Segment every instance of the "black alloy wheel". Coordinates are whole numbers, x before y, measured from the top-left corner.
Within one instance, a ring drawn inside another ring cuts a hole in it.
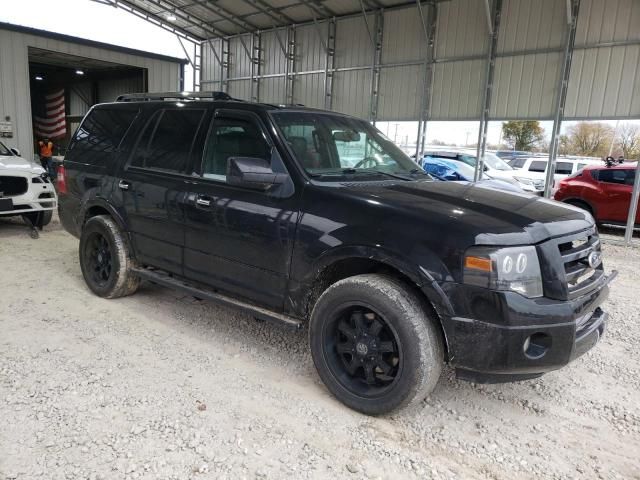
[[[85,245],[84,255],[85,255],[86,264],[89,268],[89,272],[93,281],[99,286],[103,286],[107,284],[111,276],[113,269],[113,258],[108,240],[101,233],[94,232],[89,238]]]
[[[327,328],[331,330],[326,332],[324,349],[327,354],[328,365],[338,380],[348,389],[364,397],[373,398],[382,394],[391,387],[401,372],[402,366],[402,359],[400,347],[396,334],[383,317],[368,307],[360,305],[353,305],[342,310],[333,321],[327,323]]]

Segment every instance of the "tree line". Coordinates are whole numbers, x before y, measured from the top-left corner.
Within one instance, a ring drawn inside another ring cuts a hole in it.
[[[600,122],[578,122],[566,128],[566,132],[559,136],[559,154],[596,157],[606,157],[611,153],[615,158],[622,156],[626,159],[632,160],[640,158],[640,125],[632,123],[621,123],[615,128],[608,124]],[[542,151],[547,152],[549,148],[549,141],[546,137],[545,132],[538,121],[509,121],[502,124],[502,138],[509,148],[526,151]]]

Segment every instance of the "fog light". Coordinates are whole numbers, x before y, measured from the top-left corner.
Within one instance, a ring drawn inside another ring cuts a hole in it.
[[[524,340],[523,349],[525,356],[530,359],[535,360],[542,358],[547,352],[551,346],[551,336],[544,333],[536,333],[526,338],[525,342]]]

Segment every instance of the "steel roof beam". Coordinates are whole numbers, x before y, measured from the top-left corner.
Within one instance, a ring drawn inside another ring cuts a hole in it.
[[[269,17],[273,20],[280,23],[283,26],[294,24],[296,23],[294,19],[283,13],[277,8],[272,6],[263,0],[242,0],[246,3],[254,7],[261,13]],[[258,14],[256,13],[251,15]]]
[[[189,24],[193,28],[199,28],[206,32],[216,35],[225,35],[227,33],[210,26],[204,21],[193,15],[185,12],[174,4],[167,0],[144,0],[147,2],[160,9],[158,12],[154,12],[151,14],[161,19],[163,19],[162,14],[169,13]],[[117,0],[118,3],[126,3],[132,6],[136,5],[133,2],[126,0]],[[167,22],[166,17],[163,21]]]
[[[247,31],[258,30],[258,26],[250,22],[243,19],[237,20],[239,17],[232,12],[223,7],[217,5],[217,2],[208,0],[197,0],[186,6],[178,7],[174,5],[177,8],[183,9],[195,6],[199,6],[219,16],[223,20],[203,21],[208,25],[212,25],[221,21],[227,21]],[[153,0],[145,0],[148,1],[155,1]]]
[[[120,8],[167,31],[180,36],[192,42],[197,42],[200,38],[200,36],[186,29],[172,24],[167,20],[136,5],[126,0],[91,0],[97,3],[112,6],[115,8]],[[194,26],[190,24],[190,28],[199,28],[201,27]],[[215,36],[218,34],[214,33],[212,34]]]

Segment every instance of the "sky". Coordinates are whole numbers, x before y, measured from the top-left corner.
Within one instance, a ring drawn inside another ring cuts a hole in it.
[[[165,55],[187,58],[175,35],[160,28],[121,9],[88,0],[1,0],[0,21],[27,26]],[[431,143],[435,140],[461,145],[477,142],[479,122],[434,122],[427,123],[427,143]],[[418,122],[379,122],[378,127],[390,138],[402,143],[406,139],[411,143],[415,142]],[[488,128],[488,143],[497,144],[501,137],[501,122],[490,122]],[[185,74],[185,86],[192,85],[191,68],[187,66]],[[549,138],[552,127],[552,122],[540,122]],[[564,122],[562,127],[563,131],[575,122]],[[190,56],[193,47],[186,41]],[[610,125],[615,126],[616,121],[607,121]]]

